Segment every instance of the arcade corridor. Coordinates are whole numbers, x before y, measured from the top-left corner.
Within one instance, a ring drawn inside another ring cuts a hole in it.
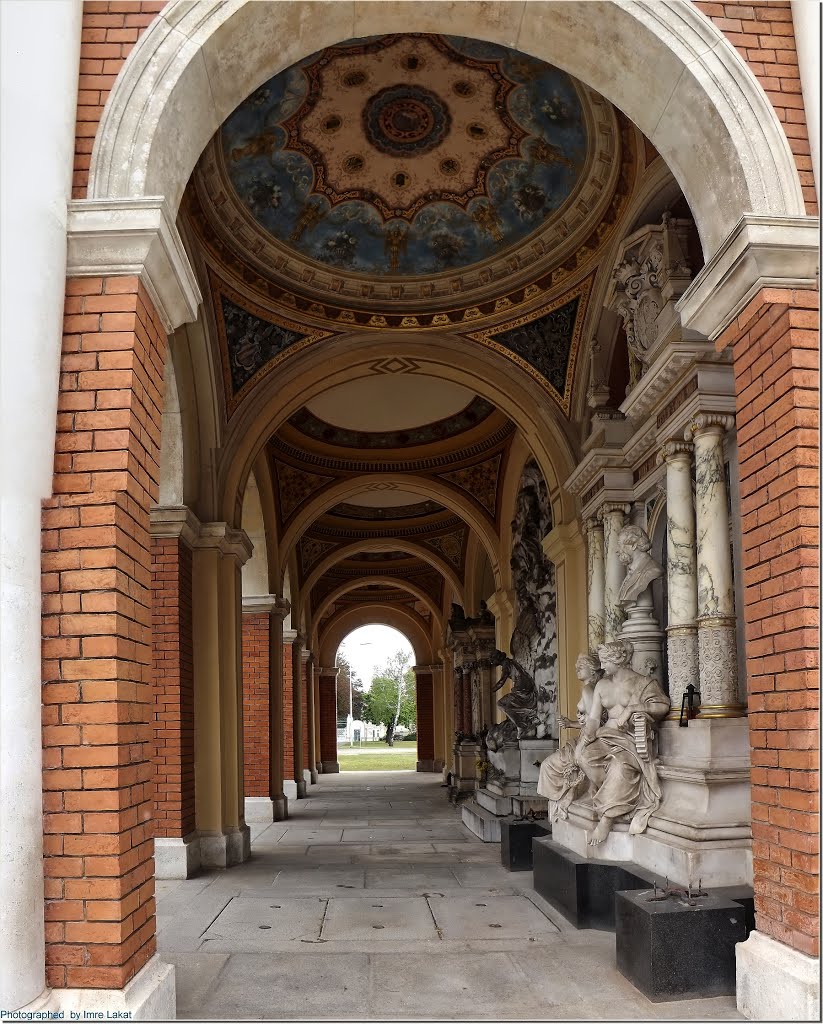
[[[177,1010],[179,1018],[324,1019],[479,1019],[740,1019],[733,997],[651,1004],[614,968],[614,938],[610,933],[573,929],[531,889],[531,872],[510,874],[499,865],[500,845],[482,843],[462,825],[458,811],[447,803],[437,775],[400,772],[324,776],[309,798],[296,802],[292,819],[255,829],[250,860],[229,870],[206,872],[190,880],[158,882],[158,945],[162,959],[177,966]]]

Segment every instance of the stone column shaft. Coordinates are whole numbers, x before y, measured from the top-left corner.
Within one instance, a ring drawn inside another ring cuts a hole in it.
[[[731,417],[715,414],[698,414],[686,430],[687,439],[694,440],[696,481],[697,592],[698,637],[701,708],[698,718],[740,717],[744,711],[739,699],[734,605],[732,553],[723,452],[723,437],[732,422]]]
[[[306,703],[307,717],[308,761],[311,784],[316,784],[318,780],[317,764],[318,760],[316,745],[316,711],[314,669],[314,658],[310,653],[306,659],[305,670]]]
[[[673,441],[663,445],[658,459],[666,464],[667,524],[667,579],[668,613],[667,642],[669,691],[672,701],[672,715],[678,714],[683,692],[690,683],[699,688],[697,627],[697,578],[695,513],[691,472],[693,445],[684,441]]]
[[[297,798],[302,798],[306,796],[306,784],[303,772],[305,760],[303,727],[303,675],[302,646],[305,639],[298,632],[292,644],[292,690],[293,700],[292,713],[294,762],[293,767]]]
[[[621,584],[625,576],[625,567],[619,559],[617,540],[620,532],[626,522],[626,518],[630,511],[630,505],[619,503],[607,503],[602,508],[602,518],[604,530],[605,564],[605,640],[609,642],[618,638],[625,618],[625,611],[616,603]]]
[[[454,733],[465,731],[463,719],[463,696],[464,674],[462,668],[455,668],[453,672],[454,686],[453,692],[454,720]]]
[[[587,632],[589,650],[595,653],[605,640],[606,599],[604,531],[603,522],[591,518],[585,525],[588,539],[587,586],[588,610],[587,621],[588,625]]]

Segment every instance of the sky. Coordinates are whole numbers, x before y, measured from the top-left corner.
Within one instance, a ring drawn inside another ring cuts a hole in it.
[[[413,651],[407,639],[398,631],[390,627],[375,624],[361,627],[355,630],[345,638],[339,649],[339,653],[344,655],[363,682],[365,690],[369,688],[375,669],[383,666],[391,656],[401,649],[405,649],[414,663]]]

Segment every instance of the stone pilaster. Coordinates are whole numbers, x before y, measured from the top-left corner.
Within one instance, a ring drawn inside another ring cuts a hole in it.
[[[609,642],[618,638],[625,618],[625,612],[617,602],[618,593],[625,574],[625,567],[619,558],[618,543],[618,536],[626,521],[630,508],[629,504],[609,502],[603,505],[601,509],[604,532],[605,564],[605,641]]]
[[[678,713],[683,692],[690,683],[699,688],[697,626],[697,573],[695,512],[691,473],[693,445],[685,441],[670,441],[662,446],[657,460],[666,465],[667,564],[668,624],[667,631],[668,671],[669,693],[672,700],[672,714]]]
[[[738,717],[745,713],[739,698],[734,603],[732,554],[723,453],[723,436],[732,424],[732,418],[726,415],[701,413],[692,420],[686,431],[686,439],[694,441],[696,480],[697,595],[699,669],[701,698],[700,718],[719,718]]]
[[[587,634],[589,651],[595,652],[605,642],[605,628],[606,612],[604,527],[602,522],[594,517],[586,521],[587,551]]]

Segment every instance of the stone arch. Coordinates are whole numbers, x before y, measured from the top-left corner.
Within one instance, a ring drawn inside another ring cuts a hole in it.
[[[428,593],[406,578],[387,575],[364,576],[343,582],[323,598],[313,616],[314,621],[319,622],[323,617],[326,610],[340,598],[351,591],[371,584],[390,585],[398,590],[404,591],[426,605],[436,622],[442,617],[442,610]]]
[[[339,646],[348,634],[361,626],[375,624],[386,625],[396,629],[405,636],[413,648],[417,664],[430,664],[434,658],[432,644],[427,634],[413,612],[397,606],[383,606],[375,604],[353,607],[334,617],[319,636],[317,646],[321,665],[333,665]]]
[[[308,576],[303,586],[304,600],[324,573],[342,560],[360,551],[384,550],[390,542],[392,549],[414,555],[425,561],[441,573],[449,586],[458,594],[462,596],[463,588],[453,567],[435,552],[412,540],[406,539],[382,539],[354,541],[332,552],[321,560]]]
[[[549,487],[554,520],[559,523],[572,521],[576,513],[573,499],[563,491],[562,484],[578,461],[568,425],[540,385],[512,361],[471,339],[445,333],[432,334],[418,335],[382,331],[347,336],[307,349],[284,361],[251,395],[229,424],[217,486],[225,498],[221,515],[233,522],[237,494],[258,451],[280,425],[303,405],[329,389],[370,374],[375,361],[390,355],[412,360],[416,372],[455,382],[492,402],[514,422],[540,466]],[[340,359],[330,346],[339,343],[346,356]],[[277,402],[271,401],[275,387]]]
[[[397,32],[433,32],[473,37],[513,47],[564,69],[604,95],[636,123],[671,167],[694,213],[707,261],[745,213],[797,217],[805,214],[799,179],[785,134],[768,99],[749,68],[718,29],[691,2],[643,4],[620,0],[602,0],[596,3],[462,3],[430,7],[418,3],[306,5],[209,0],[196,4],[176,0],[164,9],[131,52],[109,96],[92,152],[88,196],[94,200],[163,195],[174,215],[195,162],[221,123],[247,95],[270,77],[313,52],[346,39]],[[708,181],[705,174],[707,165],[718,168]]]
[[[316,496],[284,533],[281,544],[281,564],[285,564],[295,551],[299,538],[312,523],[328,509],[367,489],[371,484],[384,482],[389,479],[404,489],[415,491],[428,498],[434,499],[461,517],[478,537],[486,549],[495,572],[499,573],[497,553],[497,536],[493,527],[467,498],[462,497],[458,491],[434,480],[409,474],[364,475],[343,480]]]

